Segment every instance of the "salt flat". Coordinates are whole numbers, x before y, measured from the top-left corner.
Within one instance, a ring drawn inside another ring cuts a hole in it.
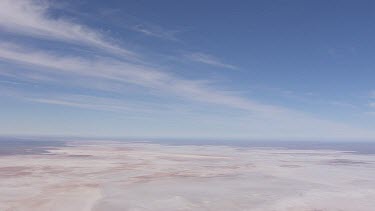
[[[0,156],[0,211],[30,210],[47,211],[72,210],[114,211],[121,210],[209,210],[216,211],[220,210],[289,211],[373,211],[375,206],[375,156],[328,150],[298,150],[217,146],[175,146],[146,143],[96,142],[76,142],[49,149],[39,154],[23,154]]]

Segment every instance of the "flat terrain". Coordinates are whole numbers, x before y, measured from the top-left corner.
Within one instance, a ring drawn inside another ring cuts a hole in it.
[[[0,211],[30,210],[47,211],[53,210],[88,211],[151,210],[155,211],[198,210],[226,211],[230,210],[281,211],[373,211],[375,206],[375,155],[367,154],[357,154],[332,150],[308,150],[223,146],[175,146],[145,143],[97,142],[70,141],[64,145],[60,144],[53,147],[38,147],[38,153],[23,153],[3,154],[0,158]]]

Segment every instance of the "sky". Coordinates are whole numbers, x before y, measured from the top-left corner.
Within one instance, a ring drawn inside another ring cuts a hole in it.
[[[362,0],[304,0],[198,1],[90,0],[75,1],[39,0],[0,0],[0,135],[42,135],[108,137],[200,138],[220,139],[325,140],[375,140],[375,2]]]

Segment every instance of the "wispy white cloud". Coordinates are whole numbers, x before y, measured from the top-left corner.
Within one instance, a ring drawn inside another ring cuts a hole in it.
[[[222,128],[235,126],[235,130],[239,134],[232,134],[238,137],[250,137],[285,138],[303,139],[307,137],[312,138],[344,138],[348,139],[355,138],[366,138],[373,137],[375,133],[342,124],[314,118],[300,113],[291,112],[287,113],[279,113],[267,116],[257,114],[243,113],[240,115],[225,114],[219,115],[214,115],[207,112],[201,113],[197,113],[189,109],[180,109],[177,105],[169,106],[168,104],[150,105],[147,103],[127,102],[127,100],[76,94],[42,93],[35,93],[24,90],[12,90],[0,89],[0,96],[5,96],[15,98],[34,103],[48,104],[50,105],[71,107],[94,110],[115,112],[119,114],[124,113],[128,117],[139,119],[146,119],[151,120],[160,118],[164,118],[173,114],[183,119],[178,123],[189,121],[200,122],[202,126],[207,124]]]
[[[108,111],[119,113],[134,113],[138,115],[146,114],[150,114],[156,112],[156,111],[171,110],[169,105],[156,104],[151,102],[140,101],[134,100],[125,100],[120,98],[110,97],[98,96],[83,94],[74,94],[67,92],[65,93],[53,91],[47,91],[42,93],[31,90],[20,89],[20,88],[16,86],[12,87],[3,86],[2,87],[0,83],[0,97],[14,98],[20,100],[37,103],[73,107],[93,110]]]
[[[217,67],[231,69],[237,69],[239,68],[235,66],[230,64],[225,63],[221,61],[217,58],[213,56],[208,54],[202,53],[196,52],[198,53],[194,53],[188,54],[185,56],[192,61],[201,63]]]
[[[137,65],[130,63],[101,57],[90,60],[85,58],[56,55],[50,52],[45,52],[35,49],[29,49],[9,43],[0,43],[0,58],[6,60],[31,67],[43,67],[36,71],[43,71],[47,74],[52,72],[53,73],[73,75],[88,78],[94,78],[105,81],[110,86],[113,81],[121,83],[128,83],[138,85],[146,88],[155,89],[184,98],[202,102],[211,103],[242,109],[254,112],[278,112],[285,109],[277,107],[263,104],[238,96],[228,95],[228,92],[218,90],[214,87],[208,86],[210,84],[205,81],[189,80],[180,78],[176,76],[157,69],[141,65]]]
[[[64,106],[84,108],[84,109],[99,110],[115,112],[137,112],[138,115],[142,113],[150,113],[156,110],[145,109],[143,105],[139,104],[126,103],[123,101],[110,98],[97,97],[84,95],[64,95],[60,96],[58,95],[54,96],[28,97],[24,97],[21,99],[29,101],[46,104],[50,104]]]
[[[73,22],[67,19],[52,17],[48,12],[50,5],[48,1],[22,0],[13,1],[11,0],[0,0],[0,24],[1,30],[19,34],[25,36],[32,36],[46,39],[50,39],[87,45],[87,46],[99,48],[110,52],[130,57],[136,57],[135,53],[127,49],[125,49],[108,40],[111,40],[103,34],[86,26]]]
[[[164,29],[159,26],[155,25],[147,24],[137,24],[130,28],[135,31],[143,34],[147,36],[155,37],[168,40],[175,41],[179,41],[179,40],[176,36],[176,34],[180,31],[174,30],[176,31],[168,30]]]

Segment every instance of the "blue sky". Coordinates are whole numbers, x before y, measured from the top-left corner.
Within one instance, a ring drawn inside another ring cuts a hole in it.
[[[326,140],[335,139],[375,139],[375,134],[375,34],[375,1],[307,1],[301,0],[247,1],[78,1],[1,0],[0,8],[0,135],[63,135],[86,136],[207,138]]]

